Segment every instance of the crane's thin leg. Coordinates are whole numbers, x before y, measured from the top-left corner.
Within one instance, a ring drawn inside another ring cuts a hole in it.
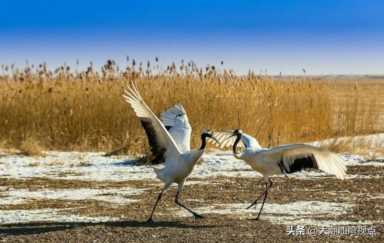
[[[175,203],[179,206],[185,209],[191,213],[196,218],[203,218],[203,216],[195,212],[181,203],[179,201],[179,194],[180,194],[182,190],[183,184],[179,184],[178,187],[178,188],[175,198]]]
[[[259,196],[259,197],[250,204],[246,209],[250,209],[252,207],[257,204],[257,203],[261,198],[263,196],[266,194],[266,190],[264,190]]]
[[[154,213],[157,206],[157,205],[161,199],[162,195],[165,191],[170,185],[171,184],[166,184],[161,191],[158,196],[153,208],[149,218],[148,217],[147,223],[152,223],[154,222],[152,218]]]
[[[265,182],[265,190],[260,194],[258,198],[251,203],[250,206],[249,206],[245,209],[249,209],[257,204],[257,203],[264,195],[264,198],[270,186],[272,186],[272,183],[270,179],[268,177],[268,181]]]
[[[266,190],[265,195],[263,199],[263,201],[261,207],[257,216],[255,219],[256,220],[258,220],[260,216],[264,206],[264,204],[266,200],[268,195],[268,191],[271,187],[273,185],[272,181],[268,178],[269,183]]]

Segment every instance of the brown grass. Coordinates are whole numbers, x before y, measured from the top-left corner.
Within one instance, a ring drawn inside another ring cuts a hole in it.
[[[381,130],[379,119],[383,108],[383,98],[378,94],[384,91],[384,80],[375,80],[370,82],[363,80],[358,82],[324,79],[289,77],[284,78],[252,75],[237,76],[227,72],[221,74],[208,70],[207,72],[187,73],[176,72],[156,74],[125,73],[114,79],[103,77],[89,78],[85,79],[77,76],[63,77],[51,77],[45,80],[34,76],[25,81],[4,79],[0,84],[0,141],[6,141],[7,145],[16,147],[23,141],[32,140],[46,149],[79,150],[111,150],[125,143],[130,152],[144,152],[146,141],[143,130],[133,112],[121,97],[123,89],[129,80],[134,79],[148,104],[156,114],[178,102],[182,103],[186,109],[193,128],[193,144],[197,145],[199,141],[199,133],[203,128],[220,129],[235,128],[239,127],[257,137],[265,147],[284,143],[309,141],[337,136],[373,133]]]
[[[43,150],[41,146],[40,147],[39,142],[34,139],[30,137],[27,137],[21,144],[19,148],[21,154],[28,156],[39,156],[43,155]]]

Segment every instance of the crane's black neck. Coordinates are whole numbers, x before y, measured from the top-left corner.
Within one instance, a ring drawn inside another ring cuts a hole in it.
[[[205,133],[204,133],[202,134],[201,135],[201,143],[200,150],[204,150],[206,146],[206,140],[209,135]]]
[[[238,154],[237,151],[237,146],[239,142],[241,139],[241,135],[239,132],[239,135],[238,133],[235,141],[233,145],[233,152],[236,156]]]

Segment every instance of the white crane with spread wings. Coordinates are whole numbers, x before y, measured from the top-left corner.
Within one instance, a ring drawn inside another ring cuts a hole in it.
[[[179,195],[182,191],[185,180],[193,170],[194,166],[204,153],[207,138],[215,139],[209,130],[204,130],[201,134],[201,145],[199,149],[190,150],[190,138],[192,129],[189,123],[187,115],[184,109],[181,105],[176,105],[172,107],[165,112],[161,114],[162,121],[154,114],[144,101],[135,85],[132,83],[127,88],[123,96],[133,109],[140,120],[146,132],[152,152],[155,156],[156,162],[164,161],[164,167],[161,169],[155,169],[156,176],[165,184],[163,188],[158,196],[149,218],[146,222],[153,222],[152,218],[158,203],[164,193],[172,183],[177,183],[178,187],[175,199],[175,203],[190,212],[196,218],[201,218],[203,217],[179,202]]]

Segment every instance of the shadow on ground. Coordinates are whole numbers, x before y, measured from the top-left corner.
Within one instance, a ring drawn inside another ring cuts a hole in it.
[[[179,229],[188,228],[194,229],[205,228],[212,228],[217,226],[212,225],[198,224],[200,225],[187,224],[175,221],[165,221],[148,223],[144,221],[131,220],[127,221],[123,221],[103,222],[98,223],[82,222],[54,222],[52,223],[48,222],[36,223],[14,224],[4,225],[0,226],[0,235],[24,235],[35,234],[72,229],[83,227],[94,226],[120,227],[145,228],[155,228],[159,227],[176,228],[181,228]]]

